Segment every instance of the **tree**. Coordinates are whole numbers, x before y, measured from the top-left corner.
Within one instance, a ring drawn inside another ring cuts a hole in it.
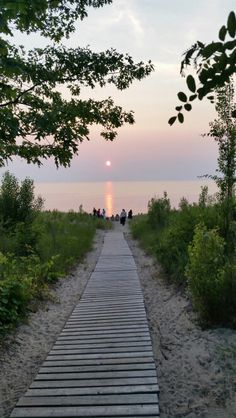
[[[210,130],[207,135],[214,138],[214,139],[218,144],[219,150],[217,175],[210,175],[206,176],[213,179],[219,187],[220,193],[219,195],[223,214],[224,229],[224,233],[227,245],[227,249],[234,249],[234,240],[235,238],[231,227],[234,216],[234,210],[235,187],[236,179],[235,175],[236,171],[236,119],[232,117],[232,115],[236,109],[236,106],[234,98],[234,87],[233,82],[231,79],[228,84],[220,89],[217,90],[216,110],[219,117],[210,123]]]
[[[192,102],[197,99],[202,100],[205,96],[214,104],[214,95],[212,95],[216,89],[222,87],[229,82],[230,78],[236,71],[236,41],[235,37],[236,33],[236,18],[235,13],[231,11],[228,17],[226,26],[222,26],[219,32],[219,41],[206,44],[198,41],[189,49],[184,54],[184,58],[181,63],[180,73],[185,76],[184,71],[188,66],[193,67],[197,75],[194,78],[190,73],[186,79],[187,88],[191,92],[189,97],[183,92],[179,92],[177,96],[181,103],[180,105],[176,106],[177,115],[170,118],[168,122],[172,126],[177,119],[180,123],[184,123],[184,118],[183,111],[192,111]],[[236,111],[234,110],[234,117],[236,117]],[[229,40],[225,38],[229,35]]]
[[[35,197],[34,192],[34,184],[33,180],[29,178],[25,178],[20,184],[15,176],[8,171],[3,175],[2,182],[0,188],[0,218],[3,223],[4,228],[15,228],[18,223],[32,223],[35,216],[41,209],[43,205],[43,201],[41,197]]]
[[[87,15],[87,7],[99,8],[107,4],[111,4],[113,0],[32,0],[0,0],[1,10],[1,32],[12,36],[14,27],[27,34],[38,31],[44,36],[59,42],[63,36],[69,37],[70,33],[75,30],[74,24],[77,19],[83,20]]]
[[[75,30],[74,25],[76,19],[82,19],[87,16],[87,6],[100,7],[106,4],[110,4],[113,0],[34,0],[18,0],[13,1],[4,1],[0,17],[0,33],[13,37],[13,30],[17,29],[28,34],[37,31],[55,43],[44,48],[36,48],[27,52],[23,47],[16,47],[3,37],[0,40],[0,166],[4,164],[15,155],[19,156],[27,161],[41,165],[43,159],[54,157],[56,165],[68,166],[74,154],[78,153],[80,143],[84,140],[89,139],[90,125],[99,124],[104,128],[100,134],[107,140],[114,140],[117,134],[115,130],[125,123],[134,123],[133,111],[125,112],[120,106],[116,106],[111,98],[98,101],[90,99],[84,100],[80,99],[81,88],[86,87],[94,88],[98,86],[103,87],[108,83],[113,84],[120,90],[127,88],[135,80],[141,80],[153,71],[153,66],[150,61],[146,65],[142,62],[137,63],[127,54],[122,54],[113,49],[98,53],[94,53],[88,48],[66,48],[60,42],[63,36],[69,37],[69,34]],[[57,87],[63,85],[67,90],[69,99],[65,99]]]

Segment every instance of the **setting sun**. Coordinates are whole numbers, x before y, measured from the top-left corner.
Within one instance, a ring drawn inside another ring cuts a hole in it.
[[[110,167],[111,165],[111,161],[107,160],[106,163],[105,163],[107,167]]]

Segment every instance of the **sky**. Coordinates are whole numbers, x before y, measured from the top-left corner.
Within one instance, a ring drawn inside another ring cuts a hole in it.
[[[90,8],[88,16],[83,22],[78,22],[76,32],[68,39],[61,42],[69,47],[88,46],[95,51],[101,51],[110,48],[114,48],[123,53],[127,52],[137,61],[152,61],[156,70],[147,78],[139,82],[134,82],[128,89],[121,92],[110,86],[83,92],[83,96],[101,99],[111,96],[117,105],[121,105],[125,111],[134,110],[136,125],[126,125],[119,129],[117,139],[113,142],[107,142],[99,136],[99,132],[95,127],[91,131],[91,142],[84,141],[80,147],[79,155],[73,159],[71,167],[56,169],[53,160],[45,162],[43,166],[39,168],[33,165],[29,165],[17,158],[7,166],[0,169],[0,176],[8,169],[20,179],[29,176],[37,182],[54,181],[60,182],[99,181],[167,180],[194,180],[204,174],[214,174],[217,164],[217,147],[212,139],[202,137],[203,134],[209,131],[209,124],[216,116],[214,108],[206,99],[194,104],[192,112],[185,114],[185,124],[175,123],[171,128],[168,124],[168,119],[175,114],[175,106],[178,105],[177,92],[186,91],[184,78],[180,74],[180,63],[184,52],[197,40],[208,42],[217,39],[220,27],[226,23],[229,12],[235,9],[235,0],[113,0],[113,4],[99,9]],[[25,45],[29,48],[45,46],[45,41],[38,34],[25,35],[17,33],[13,42]],[[105,161],[110,161],[111,165],[107,166]]]

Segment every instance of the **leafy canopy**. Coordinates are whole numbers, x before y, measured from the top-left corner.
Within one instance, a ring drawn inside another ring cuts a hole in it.
[[[88,87],[93,89],[98,86],[103,87],[107,84],[112,84],[121,90],[127,88],[135,80],[141,80],[153,71],[152,63],[135,62],[128,54],[122,54],[113,49],[97,53],[93,52],[88,48],[67,48],[59,42],[63,36],[68,37],[75,29],[74,24],[77,19],[82,19],[87,16],[87,6],[100,7],[106,4],[110,4],[113,0],[53,0],[49,1],[41,0],[15,0],[14,2],[5,0],[0,15],[0,31],[3,35],[0,41],[0,167],[15,155],[19,156],[27,161],[41,165],[43,159],[53,157],[57,166],[69,166],[73,155],[78,153],[80,143],[85,139],[89,139],[90,127],[93,123],[104,127],[100,134],[107,140],[114,140],[117,134],[116,129],[126,123],[134,123],[133,111],[125,112],[120,106],[116,106],[111,98],[99,101],[90,99],[85,100],[80,97],[82,89]],[[28,51],[23,47],[17,47],[9,42],[9,37],[13,36],[14,28],[29,34],[37,31],[55,42],[45,48],[38,48]],[[60,90],[62,85],[66,91],[66,99]]]
[[[29,0],[0,0],[1,10],[1,19],[0,23],[1,33],[13,36],[13,29],[16,28],[23,32],[29,33],[39,31],[43,36],[48,37],[54,41],[59,42],[63,36],[69,37],[69,34],[75,30],[74,22],[78,19],[82,20],[88,15],[87,11],[87,7],[91,7],[98,8],[104,5],[112,3],[112,0]]]
[[[219,41],[203,44],[202,42],[198,41],[188,50],[184,53],[184,58],[181,63],[181,68],[180,73],[184,76],[184,70],[189,66],[193,67],[196,72],[195,78],[193,75],[189,74],[186,79],[187,88],[190,92],[189,96],[183,92],[179,92],[177,95],[181,103],[176,107],[177,115],[170,118],[168,122],[172,126],[177,120],[182,124],[184,121],[184,116],[183,111],[192,111],[192,102],[197,99],[201,100],[206,96],[214,104],[214,95],[212,95],[216,89],[222,87],[229,82],[230,78],[236,71],[236,18],[235,14],[232,10],[229,14],[227,21],[227,25],[222,26],[218,35]]]

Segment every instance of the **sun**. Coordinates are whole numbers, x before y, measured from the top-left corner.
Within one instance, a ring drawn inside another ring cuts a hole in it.
[[[107,167],[110,167],[111,165],[111,161],[109,160],[107,160],[105,164],[106,164]]]

